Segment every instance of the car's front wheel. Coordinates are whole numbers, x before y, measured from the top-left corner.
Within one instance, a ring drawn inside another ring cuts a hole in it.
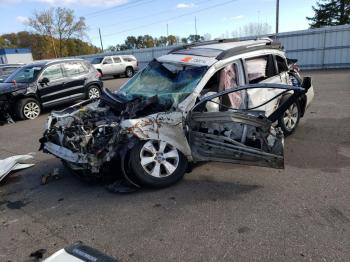
[[[138,144],[130,151],[130,166],[132,170],[132,175],[136,182],[145,187],[154,188],[163,188],[176,183],[184,176],[187,168],[187,160],[183,154],[168,142],[156,140],[148,140],[150,141],[145,141]]]
[[[301,113],[300,104],[296,101],[285,111],[283,115],[279,118],[278,123],[282,130],[285,136],[288,136],[292,134],[296,129],[299,123],[300,117],[301,117]],[[291,96],[287,95],[282,98],[281,102],[281,104],[285,101]]]
[[[26,120],[30,119],[31,120],[36,118],[40,115],[41,111],[41,107],[39,103],[36,99],[32,98],[26,98],[18,101],[15,106],[15,114],[18,118],[22,120]]]

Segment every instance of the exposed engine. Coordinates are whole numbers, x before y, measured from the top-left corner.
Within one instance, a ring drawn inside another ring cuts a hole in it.
[[[51,128],[48,135],[52,133],[57,136],[55,141],[61,145],[75,152],[94,154],[98,155],[102,153],[110,140],[116,132],[119,125],[120,117],[115,116],[109,109],[109,107],[100,107],[97,101],[84,107],[70,114],[53,113],[52,115],[55,119],[55,123],[51,122]]]

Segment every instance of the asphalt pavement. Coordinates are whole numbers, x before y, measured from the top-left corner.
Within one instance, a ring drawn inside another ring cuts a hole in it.
[[[38,140],[42,133],[47,116],[47,111],[34,121],[23,121],[0,127],[0,158],[36,151],[35,167],[12,174],[0,184],[0,261],[25,261],[32,252],[45,248],[45,257],[76,241],[81,241],[123,261],[350,261],[350,71],[330,70],[307,72],[313,77],[316,95],[314,101],[294,134],[285,140],[285,170],[217,163],[209,163],[198,166],[179,183],[163,190],[148,190],[126,195],[111,194],[102,186],[83,183],[66,171],[59,160],[50,155],[38,152]],[[59,168],[60,178],[41,186],[41,176],[52,172],[55,168]],[[116,90],[126,79],[105,80],[106,87]]]

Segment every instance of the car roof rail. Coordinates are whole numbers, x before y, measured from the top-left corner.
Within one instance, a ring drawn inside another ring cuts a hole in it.
[[[237,38],[219,39],[206,41],[202,41],[189,44],[185,44],[177,47],[171,50],[168,54],[170,54],[184,49],[188,49],[194,47],[203,46],[213,44],[225,43],[238,42],[242,42],[252,40],[258,41],[260,40],[264,40],[266,41],[265,46],[270,46],[274,48],[281,48],[281,42],[271,38],[272,37],[251,37],[253,38],[249,38],[243,39]],[[253,45],[248,45],[247,48],[255,46],[255,44],[251,44]],[[224,53],[229,50],[225,50],[227,51],[223,51],[223,53]],[[236,47],[231,48],[234,49],[238,47]]]
[[[193,47],[202,46],[206,45],[222,43],[236,42],[243,41],[238,38],[228,38],[226,39],[217,39],[213,40],[203,41],[194,42],[190,44],[184,44],[177,47],[176,47],[170,51],[169,52],[168,54],[170,54],[177,51],[184,49],[187,49]]]

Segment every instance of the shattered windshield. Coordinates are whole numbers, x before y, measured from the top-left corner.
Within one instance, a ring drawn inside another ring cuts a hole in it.
[[[189,94],[191,94],[207,70],[207,66],[190,66],[177,64],[161,63],[157,61],[153,61],[143,70],[123,86],[117,94],[124,97],[128,100],[131,100],[137,97],[150,97],[157,96],[161,104],[177,104],[184,100]]]
[[[9,76],[5,81],[6,82],[10,82],[15,81],[18,83],[30,83],[34,81],[40,72],[42,68],[40,66],[34,65],[28,65],[30,66],[25,66],[18,69]]]

